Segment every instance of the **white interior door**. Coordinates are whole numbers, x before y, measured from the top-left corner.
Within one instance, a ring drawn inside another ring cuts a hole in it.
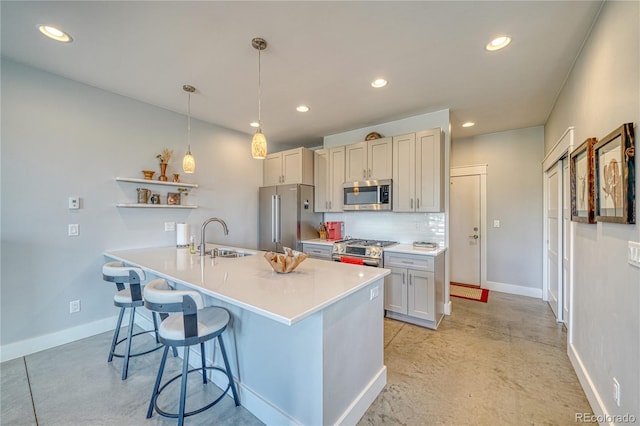
[[[547,213],[546,217],[547,237],[546,245],[547,251],[547,300],[558,321],[562,313],[560,302],[561,265],[562,245],[561,247],[562,237],[561,229],[562,225],[562,175],[561,162],[558,162],[546,172],[547,200],[546,198]]]
[[[450,187],[450,254],[451,282],[481,286],[481,281],[481,223],[481,179],[480,175],[451,176]]]

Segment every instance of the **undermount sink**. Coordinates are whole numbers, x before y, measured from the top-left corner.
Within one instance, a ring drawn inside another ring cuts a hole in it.
[[[211,250],[212,257],[233,258],[249,256],[255,254],[250,252],[240,251],[234,249],[224,248],[215,248]]]

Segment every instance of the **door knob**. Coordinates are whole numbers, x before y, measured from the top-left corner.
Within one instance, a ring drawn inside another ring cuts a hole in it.
[[[480,237],[476,234],[472,235],[469,236],[469,237],[474,239],[478,239]]]

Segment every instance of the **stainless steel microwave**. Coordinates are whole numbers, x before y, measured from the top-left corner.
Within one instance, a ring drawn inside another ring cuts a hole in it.
[[[391,196],[392,182],[389,178],[389,180],[376,180],[349,182],[343,184],[343,192],[344,196],[343,205],[343,210],[347,211],[358,210],[370,211],[387,210],[392,210],[392,200]]]

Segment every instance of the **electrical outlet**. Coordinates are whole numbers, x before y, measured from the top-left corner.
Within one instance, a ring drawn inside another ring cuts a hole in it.
[[[620,407],[620,385],[616,378],[613,378],[613,394],[614,402],[615,400],[617,406]]]
[[[74,300],[69,302],[69,310],[71,314],[80,312],[80,300]]]
[[[500,220],[494,220],[493,223],[493,227],[496,228],[500,228]]]
[[[372,288],[370,294],[370,300],[372,300],[377,297],[378,297],[379,293],[379,287],[374,287],[376,288]]]
[[[164,225],[164,230],[167,232],[171,231],[175,231],[175,222],[165,222]]]
[[[78,236],[79,234],[79,225],[77,224],[69,224],[68,227],[68,236]]]

